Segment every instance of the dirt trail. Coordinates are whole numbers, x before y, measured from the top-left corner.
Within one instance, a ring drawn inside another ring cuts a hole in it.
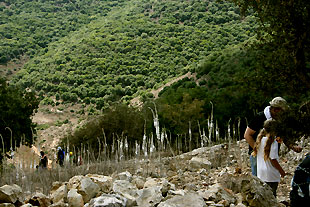
[[[65,135],[74,131],[79,124],[79,120],[85,119],[87,115],[78,115],[76,112],[81,109],[81,105],[68,106],[64,105],[54,106],[56,107],[48,106],[41,106],[36,114],[32,118],[33,122],[44,127],[42,128],[44,129],[38,130],[38,137],[35,146],[44,148],[48,149],[48,151],[56,149],[59,143],[60,139],[64,137]],[[187,77],[189,78],[194,77],[195,79],[195,74],[187,73],[168,82],[159,88],[151,91],[155,98],[158,98],[158,93],[166,87],[171,85],[176,82]],[[131,105],[138,106],[142,105],[142,103],[139,99],[141,97],[137,97],[131,100]],[[65,124],[62,123],[66,120],[69,122]],[[63,110],[58,110],[61,108]],[[75,112],[70,112],[73,110]]]
[[[187,77],[190,78],[194,77],[195,79],[196,75],[191,73],[192,72],[189,72],[185,74],[170,81],[164,85],[157,89],[154,89],[149,92],[152,93],[155,99],[158,98],[159,93],[166,87],[172,85],[174,83]],[[141,97],[135,97],[135,98],[131,100],[130,105],[135,106],[141,106],[142,104],[142,102],[140,100]]]

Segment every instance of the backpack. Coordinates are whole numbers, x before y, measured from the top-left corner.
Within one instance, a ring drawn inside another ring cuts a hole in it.
[[[295,191],[298,196],[302,198],[310,198],[310,153],[308,154],[307,154],[305,158],[297,167],[294,173],[294,174],[291,185],[292,187],[292,191]]]
[[[58,159],[60,160],[64,160],[64,151],[61,149],[59,149],[58,154]]]

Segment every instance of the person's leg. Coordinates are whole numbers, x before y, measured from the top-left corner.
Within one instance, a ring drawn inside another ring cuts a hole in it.
[[[266,182],[272,189],[273,194],[276,198],[277,194],[277,192],[276,194],[278,186],[278,182]]]
[[[250,155],[250,161],[252,173],[252,175],[257,176],[257,157],[255,156]]]

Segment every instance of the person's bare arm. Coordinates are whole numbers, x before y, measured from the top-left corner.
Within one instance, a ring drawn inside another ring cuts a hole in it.
[[[282,178],[286,175],[285,171],[283,169],[280,165],[278,161],[275,159],[269,159],[271,160],[271,164],[279,171]]]
[[[288,139],[283,139],[284,144],[290,149],[291,149],[296,152],[299,153],[302,151],[302,147],[300,146]]]
[[[253,139],[253,135],[254,135],[256,131],[252,130],[251,128],[247,127],[245,133],[244,132],[244,137],[249,145],[253,148],[254,148],[255,142],[254,137]]]

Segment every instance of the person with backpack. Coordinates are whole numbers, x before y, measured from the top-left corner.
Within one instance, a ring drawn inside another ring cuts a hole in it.
[[[64,150],[60,147],[58,147],[57,156],[57,163],[61,166],[65,165],[64,164],[64,160],[65,154]]]
[[[265,107],[264,111],[258,113],[249,123],[245,131],[244,136],[245,139],[249,145],[249,149],[248,153],[250,158],[250,163],[251,167],[252,175],[257,176],[257,161],[256,157],[251,155],[253,151],[254,145],[256,141],[258,135],[260,131],[263,127],[264,122],[269,119],[273,119],[278,120],[289,108],[289,107],[286,100],[281,97],[275,97],[269,102],[269,106]],[[296,152],[301,152],[303,148],[299,146],[295,143],[291,143],[289,139],[284,139],[283,141],[286,146]]]
[[[304,159],[297,167],[294,173],[294,175],[292,179],[291,184],[292,189],[290,193],[290,202],[291,202],[290,206],[293,207],[298,207],[307,205],[307,202],[309,205],[310,199],[310,153],[308,153]]]

